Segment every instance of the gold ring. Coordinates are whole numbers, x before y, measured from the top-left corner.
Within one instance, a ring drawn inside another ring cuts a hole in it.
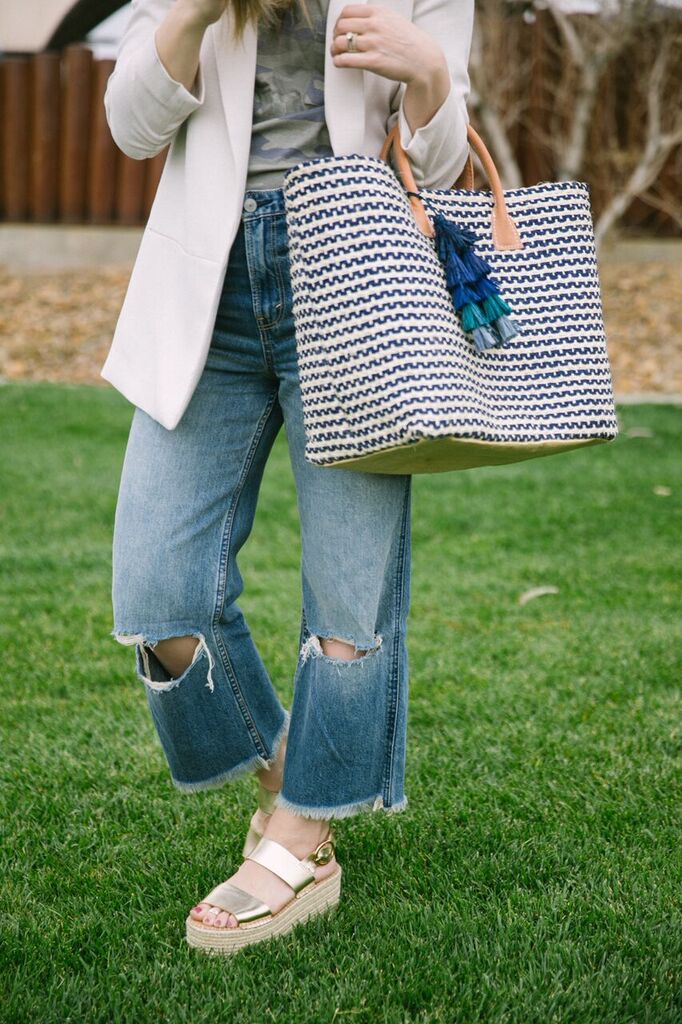
[[[355,44],[355,40],[356,34],[350,31],[346,33],[346,37],[348,44],[348,52],[357,52],[357,48]]]

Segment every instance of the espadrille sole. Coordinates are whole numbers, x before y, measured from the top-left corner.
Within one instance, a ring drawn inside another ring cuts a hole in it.
[[[186,920],[186,937],[189,945],[210,954],[228,955],[246,946],[288,933],[296,924],[301,923],[336,906],[340,898],[342,868],[339,864],[335,873],[321,881],[308,886],[278,912],[251,924],[244,924],[234,928],[220,928],[205,926],[188,916]]]

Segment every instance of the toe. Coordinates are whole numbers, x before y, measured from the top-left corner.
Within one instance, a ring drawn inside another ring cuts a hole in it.
[[[198,920],[202,920],[205,914],[209,908],[209,904],[201,903],[191,909],[190,916],[194,919]]]
[[[223,911],[217,914],[213,922],[215,927],[223,928],[225,927],[230,916],[227,912]]]
[[[208,926],[214,926],[216,918],[220,912],[218,907],[210,907],[204,915],[202,919],[202,923]]]

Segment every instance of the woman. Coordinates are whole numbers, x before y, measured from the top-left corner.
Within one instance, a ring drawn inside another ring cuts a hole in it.
[[[123,151],[139,160],[170,147],[103,374],[136,405],[125,454],[114,527],[112,590],[116,639],[131,647],[174,784],[185,792],[214,787],[250,770],[258,776],[259,807],[250,821],[241,867],[190,910],[186,924],[189,944],[225,953],[280,933],[338,902],[341,876],[330,821],[366,810],[403,810],[408,678],[406,631],[409,598],[411,477],[315,466],[304,458],[305,440],[297,366],[282,182],[285,171],[298,162],[354,152],[377,154],[395,119],[418,185],[452,187],[467,158],[465,97],[474,0],[390,0],[389,4],[342,4],[342,0],[286,0],[276,8],[267,0],[136,0],[104,101],[112,136]],[[235,559],[251,530],[264,465],[282,423],[286,432],[301,521],[303,607],[292,710],[283,709],[236,602],[243,584]]]

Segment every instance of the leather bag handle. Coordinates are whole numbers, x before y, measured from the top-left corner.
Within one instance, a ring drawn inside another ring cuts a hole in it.
[[[494,200],[492,215],[492,237],[497,250],[516,250],[524,248],[517,229],[508,211],[500,178],[491,154],[476,131],[469,123],[467,130],[469,144],[477,154],[490,185]],[[387,135],[381,149],[380,158],[386,161],[392,148],[403,184],[408,192],[414,193],[418,192],[410,162],[400,141],[399,124],[397,120],[393,127]],[[435,234],[433,226],[428,218],[421,198],[417,195],[408,195],[418,228],[426,235],[431,237]],[[451,187],[473,190],[473,165],[470,151],[465,166],[459,177]]]

